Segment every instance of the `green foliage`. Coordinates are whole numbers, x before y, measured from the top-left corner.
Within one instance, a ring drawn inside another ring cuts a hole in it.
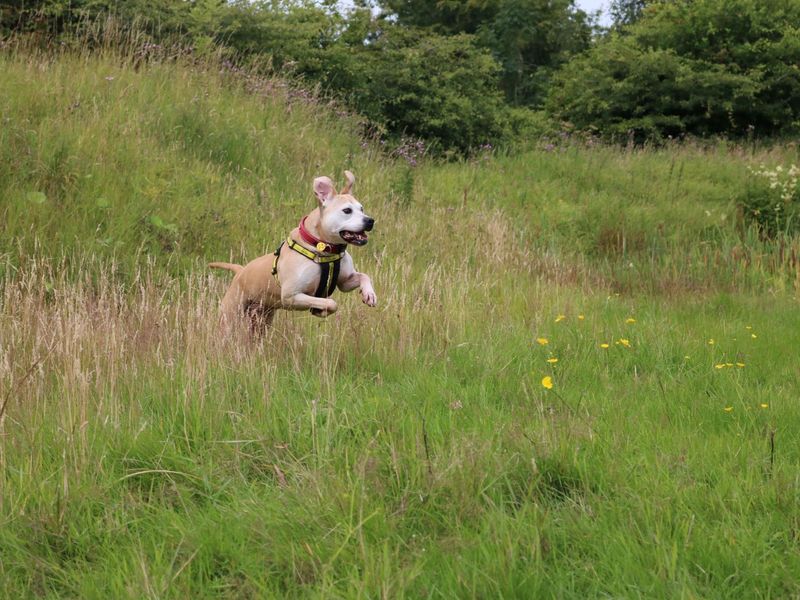
[[[774,238],[781,234],[795,235],[800,231],[800,187],[798,181],[800,170],[795,164],[786,167],[779,165],[772,169],[762,166],[753,170],[746,186],[738,199],[740,210],[747,224],[755,224],[761,235]]]
[[[639,19],[644,9],[653,0],[612,0],[609,11],[615,25],[620,26],[630,25]]]
[[[637,46],[632,36],[621,37],[613,33],[611,39],[603,43],[586,55],[571,62],[558,74],[550,91],[547,107],[553,114],[577,128],[613,138],[625,140],[632,134],[638,141],[690,133],[701,135],[726,132],[734,127],[733,113],[751,106],[758,89],[757,83],[745,75],[732,73],[723,66],[701,61],[686,60],[671,49],[644,49]]]
[[[373,21],[369,10],[353,11],[346,20],[340,14],[302,5],[271,13],[260,8],[238,7],[253,12],[250,20],[255,32],[243,31],[239,27],[220,31],[218,40],[248,54],[267,53],[275,66],[302,78],[308,83],[318,83],[368,119],[373,127],[397,140],[402,137],[424,138],[433,150],[465,152],[483,142],[502,140],[506,134],[507,111],[498,88],[498,68],[488,51],[478,47],[473,36],[440,36],[424,31]]]
[[[584,12],[574,10],[573,0],[506,0],[501,3],[493,19],[481,27],[480,36],[502,65],[502,86],[511,102],[516,105],[539,106],[543,102],[552,72],[571,57],[589,47],[591,31]]]
[[[71,33],[88,19],[96,18],[101,15],[113,15],[122,20],[130,23],[136,21],[139,25],[157,29],[160,35],[165,35],[185,32],[187,24],[198,11],[209,10],[214,4],[222,4],[217,0],[200,0],[196,2],[183,2],[172,0],[0,0],[0,33],[4,30],[47,32],[54,34],[65,32]]]
[[[563,68],[554,81],[547,105],[553,114],[581,129],[595,130],[610,137],[633,135],[639,139],[690,134],[787,135],[797,130],[800,113],[800,29],[800,3],[796,0],[696,0],[653,4],[639,21],[627,29],[624,36],[613,34],[586,54],[575,59]]]
[[[461,35],[443,37],[405,28],[389,27],[364,50],[356,69],[356,78],[363,85],[350,101],[373,122],[384,124],[389,131],[400,132],[407,136],[424,138],[440,149],[457,149],[463,151],[482,143],[504,138],[508,113],[497,85],[498,67],[487,51],[477,48],[471,36]]]
[[[388,0],[384,3],[398,18],[399,23],[413,27],[423,27],[448,35],[463,33],[475,34],[479,44],[490,50],[501,66],[500,84],[509,102],[515,105],[537,106],[542,102],[551,72],[574,54],[589,47],[591,30],[585,12],[575,9],[573,0],[483,0],[431,2],[420,0]]]
[[[389,13],[395,15],[400,23],[412,27],[431,28],[440,33],[451,35],[461,33],[476,33],[482,25],[494,17],[503,0],[443,0],[432,2],[425,0],[385,0],[379,3]]]

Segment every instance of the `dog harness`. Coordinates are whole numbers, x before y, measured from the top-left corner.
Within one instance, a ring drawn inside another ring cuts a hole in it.
[[[314,244],[317,251],[311,250],[299,244],[291,238],[291,234],[274,252],[275,257],[271,274],[277,278],[277,266],[281,251],[285,243],[291,249],[319,265],[321,270],[319,283],[314,294],[316,298],[326,298],[331,296],[335,290],[341,264],[341,260],[345,254],[346,244],[338,245],[327,243],[317,238],[308,232],[304,225],[305,221],[305,216],[299,226],[300,235],[306,243]],[[331,252],[334,254],[321,254],[324,252]],[[312,313],[318,310],[311,308]]]

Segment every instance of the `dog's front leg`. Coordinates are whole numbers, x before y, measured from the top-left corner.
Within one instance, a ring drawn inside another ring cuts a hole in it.
[[[370,279],[368,275],[354,271],[345,278],[340,278],[337,285],[338,289],[343,292],[349,292],[360,288],[363,302],[369,306],[374,307],[377,303],[377,298]]]
[[[370,277],[355,270],[352,258],[347,252],[342,260],[342,264],[337,286],[340,291],[347,292],[360,288],[363,302],[369,306],[374,307],[377,303],[377,299]]]
[[[371,307],[375,307],[377,304],[377,297],[372,284],[370,277],[363,273],[356,273],[359,277],[359,285],[363,302]]]
[[[319,298],[302,293],[281,295],[281,306],[286,309],[293,310],[300,310],[317,309],[320,313],[314,313],[318,316],[324,317],[336,312],[338,308],[337,302],[329,298]]]

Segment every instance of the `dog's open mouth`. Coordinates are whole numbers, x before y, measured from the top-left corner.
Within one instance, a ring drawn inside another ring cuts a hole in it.
[[[364,232],[356,232],[343,230],[339,232],[339,236],[347,243],[359,246],[367,244],[368,239],[368,235]]]

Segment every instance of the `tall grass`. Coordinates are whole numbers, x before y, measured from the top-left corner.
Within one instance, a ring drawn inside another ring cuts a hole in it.
[[[800,594],[797,508],[800,497],[796,349],[799,343],[797,239],[764,240],[737,224],[735,198],[751,161],[794,161],[796,150],[682,147],[642,151],[575,147],[412,168],[357,137],[358,122],[317,100],[296,97],[281,81],[248,80],[186,58],[141,63],[118,53],[42,52],[10,48],[0,58],[0,186],[2,221],[0,278],[0,595],[9,597],[164,598],[209,597],[791,597]],[[218,338],[217,305],[229,280],[203,268],[209,259],[246,260],[271,249],[313,204],[309,189],[313,175],[338,176],[345,167],[357,173],[357,194],[379,222],[369,246],[353,251],[357,266],[373,277],[380,305],[372,311],[346,295],[336,316],[321,321],[305,313],[281,313],[264,341]]]

